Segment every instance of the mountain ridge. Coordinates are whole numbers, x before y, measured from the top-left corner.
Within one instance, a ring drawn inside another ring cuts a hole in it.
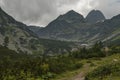
[[[94,10],[90,11],[86,17],[86,21],[89,23],[93,23],[92,24],[102,21],[104,21],[106,19],[103,13],[99,10]]]
[[[20,22],[15,20],[14,18],[10,16],[2,10],[0,10],[0,14],[3,14],[1,15],[0,16],[0,45],[3,45],[5,37],[9,37],[9,41],[8,48],[9,48],[16,51],[22,51],[28,53],[34,53],[38,54],[40,53],[44,53],[45,49],[47,49],[49,53],[50,52],[51,52],[50,50],[53,50],[54,52],[55,47],[52,47],[52,49],[51,48],[52,44],[52,43],[57,45],[53,45],[56,46],[61,45],[58,47],[57,47],[57,51],[63,51],[65,50],[61,47],[62,45],[63,44],[67,42],[60,42],[63,41],[69,41],[82,43],[86,43],[90,45],[93,44],[98,41],[118,41],[119,39],[120,23],[120,15],[114,16],[113,18],[99,22],[93,24],[86,22],[85,18],[80,14],[74,11],[70,11],[65,14],[64,14],[61,16],[60,16],[43,28],[37,28],[39,27],[34,28],[34,26],[28,26]],[[65,45],[64,45],[67,51],[67,48],[71,49],[71,44],[67,44]],[[49,48],[48,46],[45,46],[49,44]],[[45,43],[50,42],[47,44]],[[59,41],[54,41],[57,40]],[[9,18],[11,19],[8,19]],[[41,39],[42,38],[44,39]],[[60,43],[62,44],[59,44]]]
[[[41,38],[51,39],[60,40],[71,41],[86,42],[90,43],[92,40],[92,42],[96,42],[96,41],[105,39],[105,37],[109,37],[111,34],[114,29],[115,31],[114,27],[118,28],[120,28],[116,26],[118,25],[119,27],[119,23],[118,22],[120,18],[118,16],[118,19],[117,19],[114,17],[110,19],[105,19],[104,15],[101,11],[97,10],[92,10],[89,14],[88,12],[88,16],[92,11],[92,14],[98,15],[97,19],[96,17],[93,23],[88,22],[86,19],[88,17],[84,18],[83,16],[83,22],[79,21],[79,20],[74,22],[74,20],[70,18],[74,16],[68,16],[70,17],[66,18],[66,15],[75,13],[76,14],[80,14],[72,10],[70,11],[69,11],[65,14],[61,16],[60,16],[56,19],[50,23],[45,27],[43,29],[39,30],[38,36]],[[75,20],[77,20],[78,16],[73,17],[76,18]],[[101,15],[102,17],[102,18],[98,16]],[[96,16],[91,16],[94,17]],[[93,19],[92,17],[91,20]],[[71,21],[72,20],[73,20],[73,22]],[[116,24],[113,24],[114,23]],[[106,31],[107,30],[109,31]]]
[[[78,13],[73,10],[71,10],[69,11],[68,12],[64,14],[59,16],[57,19],[60,20],[64,20],[68,22],[69,23],[84,22],[84,18],[83,15],[82,15]]]
[[[36,33],[30,29],[30,26],[28,26],[20,22],[15,20],[12,16],[9,15],[1,9],[0,12],[0,45],[7,47],[12,50],[16,51],[18,53],[22,53],[33,54],[33,53],[37,55],[41,55],[45,53],[45,54],[51,54],[51,55],[60,52],[58,53],[63,53],[68,51],[67,47],[68,48],[70,48],[69,50],[70,52],[71,47],[68,45],[71,43],[67,42],[55,41],[47,39],[45,40],[46,39],[41,39],[36,36]],[[56,47],[51,46],[54,45],[54,46],[58,45],[57,50]],[[64,46],[64,50],[65,50],[67,51],[63,51],[63,48],[60,46]],[[65,43],[65,45],[62,44]],[[6,41],[7,39],[7,43]],[[50,48],[52,49],[49,49]],[[47,53],[46,52],[47,50]]]

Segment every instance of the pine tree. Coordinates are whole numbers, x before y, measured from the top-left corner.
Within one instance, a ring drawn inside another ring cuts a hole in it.
[[[7,35],[4,39],[4,42],[3,44],[6,48],[8,45],[9,41],[9,37]]]

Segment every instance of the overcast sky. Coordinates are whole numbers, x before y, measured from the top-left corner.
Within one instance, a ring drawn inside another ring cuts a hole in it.
[[[14,18],[27,24],[37,25],[41,26],[45,26],[50,22],[56,18],[61,14],[63,14],[72,9],[81,14],[85,17],[88,13],[90,11],[93,9],[97,9],[102,11],[106,17],[106,18],[110,18],[115,15],[120,14],[120,0],[0,0],[0,6],[8,13],[14,17]]]

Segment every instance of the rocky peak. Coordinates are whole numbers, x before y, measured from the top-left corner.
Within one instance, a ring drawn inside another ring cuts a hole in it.
[[[112,17],[112,19],[119,19],[120,21],[120,14],[119,14],[116,16]]]
[[[62,15],[61,15],[56,19],[60,20],[64,20],[68,22],[69,23],[73,23],[84,22],[84,17],[80,14],[74,11],[75,10],[72,10],[68,11],[66,14]]]
[[[0,22],[1,24],[14,23],[16,22],[14,18],[13,18],[9,15],[0,7]]]
[[[86,18],[86,21],[89,23],[94,23],[99,22],[105,20],[105,17],[103,13],[99,10],[91,10],[93,11],[89,12]]]

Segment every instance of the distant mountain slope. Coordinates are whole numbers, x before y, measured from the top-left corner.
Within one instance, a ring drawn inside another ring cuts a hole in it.
[[[50,54],[57,53],[63,53],[71,51],[73,47],[75,47],[74,43],[72,42],[65,42],[68,41],[73,41],[83,43],[93,44],[97,41],[101,41],[100,40],[105,42],[107,41],[114,42],[114,43],[119,41],[120,40],[119,35],[120,37],[120,15],[115,16],[112,18],[108,20],[102,21],[102,22],[100,21],[96,23],[92,24],[87,22],[85,18],[80,14],[72,10],[63,15],[60,16],[49,24],[48,25],[47,27],[43,28],[36,27],[32,26],[28,26],[22,23],[17,21],[5,12],[0,8],[0,45],[6,46],[7,47],[12,50],[14,50],[17,52],[22,52],[32,54],[32,53],[37,54],[44,54],[52,53]],[[45,38],[46,39],[41,39],[41,38]],[[62,40],[63,41],[60,41],[58,40]],[[53,40],[48,40],[51,39]],[[39,35],[39,39],[38,37]]]
[[[71,34],[75,32],[76,31],[74,27],[73,26],[75,23],[76,25],[80,23],[84,23],[85,21],[84,17],[76,12],[72,10],[63,15],[61,15],[56,19],[49,24],[44,28],[40,30],[39,31],[39,35],[38,36],[42,38],[56,39],[63,40],[69,40],[71,38]]]
[[[39,34],[39,30],[43,28],[44,27],[36,26],[27,26],[29,29],[30,30],[37,35]]]
[[[85,22],[85,21],[84,17],[80,14],[74,11],[75,10],[70,10],[70,11],[63,15],[60,15],[57,19],[57,20],[62,21],[63,20],[67,22],[68,23],[73,24],[71,23],[76,23]]]
[[[6,46],[3,44],[8,44],[7,45],[6,47],[7,47],[18,52],[22,51],[23,52],[28,53],[32,53],[31,45],[30,41],[33,39],[37,39],[35,34],[30,30],[29,29],[26,25],[22,23],[17,21],[5,12],[0,8],[0,44]],[[8,41],[7,43],[5,41],[5,40],[7,37]],[[40,47],[40,44],[39,45]]]
[[[43,53],[49,54],[46,51],[46,50],[51,53],[52,53],[55,51],[53,50],[57,50],[54,52],[58,53],[66,52],[68,51],[64,51],[68,48],[71,48],[71,43],[69,44],[63,45],[67,47],[66,48],[64,47],[66,49],[62,50],[64,49],[61,50],[62,47],[57,44],[57,43],[61,43],[59,44],[62,45],[67,42],[56,41],[48,40],[49,39],[43,40],[45,39],[40,39],[35,35],[37,34],[33,32],[35,31],[36,33],[37,29],[39,28],[34,28],[26,25],[22,23],[17,21],[12,17],[5,12],[0,8],[0,45],[5,46],[12,50],[16,50],[14,51],[22,53],[21,52],[32,54],[34,53],[35,54],[45,54]],[[52,47],[54,44],[54,46],[60,46],[56,48],[56,47]],[[45,46],[48,44],[49,44],[49,46]],[[52,48],[50,49],[52,50],[49,49],[51,46]],[[70,52],[71,49],[69,49]]]
[[[106,20],[102,12],[98,10],[92,10],[85,19],[83,16],[72,10],[70,11],[65,14],[60,16],[49,24],[44,28],[39,30],[39,32],[38,36],[41,38],[51,39],[58,40],[75,41],[86,43],[94,43],[99,40],[104,41],[108,40],[107,38],[113,37],[110,35],[113,35],[118,34],[116,33],[114,34],[113,31],[114,33],[117,29],[119,33],[120,30],[119,30],[118,30],[120,26],[119,20],[120,21],[119,15],[116,16],[108,20]],[[91,21],[93,22],[88,22]]]
[[[101,11],[97,10],[93,10],[89,13],[88,14],[86,18],[86,21],[89,23],[96,23],[102,21],[106,20],[105,19],[105,16],[104,15]]]
[[[5,59],[5,60],[8,59],[16,59],[14,60],[19,59],[23,57],[27,57],[27,54],[19,53],[15,52],[14,50],[10,50],[10,49],[6,47],[0,46],[0,60]]]

